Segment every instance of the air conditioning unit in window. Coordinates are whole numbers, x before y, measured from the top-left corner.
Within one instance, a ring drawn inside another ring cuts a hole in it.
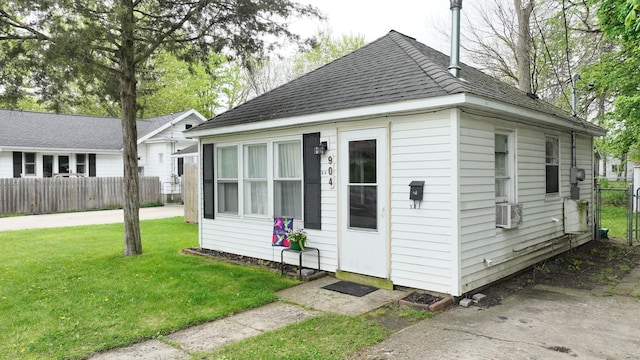
[[[500,203],[496,205],[496,227],[499,227],[507,229],[511,229],[519,227],[522,223],[522,204],[512,203]]]

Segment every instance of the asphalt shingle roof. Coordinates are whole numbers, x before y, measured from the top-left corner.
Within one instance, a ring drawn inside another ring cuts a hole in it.
[[[39,148],[82,149],[105,150],[122,150],[122,141],[121,120],[118,118],[48,113],[10,110],[0,110],[0,146],[7,146]],[[140,120],[137,121],[138,138],[146,135],[182,114],[178,113]]]
[[[198,130],[296,116],[388,103],[464,93],[476,95],[560,117],[568,121],[588,126],[570,114],[541,100],[530,98],[526,93],[462,63],[459,79],[448,72],[450,60],[448,56],[421,43],[412,38],[392,30],[388,34],[341,58],[219,115],[194,128]]]

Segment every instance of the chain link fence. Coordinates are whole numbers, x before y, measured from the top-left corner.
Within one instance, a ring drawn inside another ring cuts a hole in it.
[[[613,181],[599,180],[595,188],[595,199],[596,203],[595,214],[597,230],[596,238],[612,238],[625,239],[631,246],[633,238],[637,238],[634,233],[637,228],[638,216],[634,216],[633,208],[634,202],[633,185],[631,180],[623,181]]]

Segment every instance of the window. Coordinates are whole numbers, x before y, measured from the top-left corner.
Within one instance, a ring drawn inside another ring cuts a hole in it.
[[[191,129],[193,126],[192,124],[185,124],[185,130]]]
[[[249,215],[266,215],[268,206],[267,181],[267,171],[268,167],[267,158],[267,144],[255,144],[253,145],[245,145],[243,149],[243,159],[244,169],[243,167],[244,181],[243,186],[244,190],[243,194],[244,198],[244,214]]]
[[[51,177],[53,176],[54,162],[54,156],[52,155],[44,155],[42,156],[43,162],[43,177]]]
[[[495,192],[496,202],[513,202],[515,199],[513,182],[515,177],[514,172],[515,166],[513,146],[510,134],[504,133],[495,133]]]
[[[228,146],[221,145],[216,147],[217,158],[215,163],[216,169],[215,177],[216,181],[217,213],[237,214],[246,216],[275,217],[291,217],[299,220],[303,220],[303,192],[303,148],[301,139],[269,142]]]
[[[36,167],[36,158],[35,153],[26,153],[24,154],[25,158],[25,175],[30,176],[28,175],[34,176],[37,174],[35,173]]]
[[[302,172],[301,145],[299,141],[294,142],[278,143],[274,144],[274,162],[275,166],[274,181],[274,217],[292,217],[298,219],[302,219]]]
[[[64,156],[60,155],[59,157],[58,155],[58,173],[62,174],[63,173],[69,173],[70,171],[69,156]]]
[[[559,194],[559,141],[557,137],[547,136],[546,139],[546,155],[545,159],[546,173],[546,194]]]
[[[81,174],[85,174],[86,170],[86,155],[84,154],[76,154],[76,173]]]
[[[158,163],[163,163],[163,153],[158,153]]]
[[[238,213],[238,151],[236,146],[230,146],[226,147],[217,147],[217,174],[218,196],[218,212],[223,213]]]

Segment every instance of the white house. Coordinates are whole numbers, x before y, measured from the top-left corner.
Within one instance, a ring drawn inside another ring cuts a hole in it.
[[[592,179],[580,180],[593,173],[593,137],[603,135],[605,131],[462,63],[458,78],[449,71],[449,57],[393,30],[385,36],[337,60],[220,115],[186,132],[187,136],[199,139],[202,181],[199,243],[204,248],[275,261],[280,261],[280,250],[271,246],[274,217],[293,217],[295,228],[303,228],[309,233],[309,246],[319,248],[321,269],[349,278],[354,274],[381,282],[460,296],[558,253],[592,240]],[[304,253],[305,266],[314,267],[314,253]],[[297,263],[297,255],[286,253],[286,262]]]
[[[602,158],[598,162],[598,177],[606,179],[610,181],[629,181],[633,178],[634,170],[634,162],[630,161],[623,161],[622,159],[610,156],[607,157],[605,162]]]
[[[122,141],[121,120],[118,118],[8,110],[0,110],[0,178],[19,177],[85,176],[123,176]],[[137,121],[138,139],[139,171],[141,175],[158,176],[162,184],[162,192],[167,198],[180,193],[179,180],[178,161],[170,154],[194,144],[194,140],[186,139],[181,132],[203,122],[205,118],[194,109],[177,113]]]

